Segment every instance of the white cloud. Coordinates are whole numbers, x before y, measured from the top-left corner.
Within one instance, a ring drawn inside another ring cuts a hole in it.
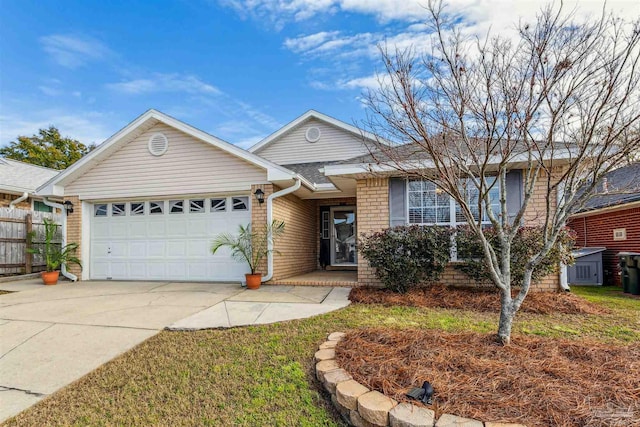
[[[330,15],[340,12],[347,12],[373,16],[382,24],[390,21],[417,22],[426,20],[428,16],[426,8],[429,0],[219,0],[219,3],[234,10],[244,19],[249,18],[263,21],[265,19],[281,28],[289,22],[303,21],[322,14]],[[549,0],[514,1],[510,0],[451,0],[446,3],[450,11],[458,14],[481,30],[485,30],[491,26],[499,32],[512,27],[519,18],[532,19],[542,6],[549,4]],[[605,1],[599,0],[564,0],[564,10],[576,9],[579,15],[600,14]],[[635,0],[607,0],[606,8],[628,18],[638,16],[638,6]]]
[[[181,92],[193,94],[218,95],[222,93],[219,89],[212,85],[203,81],[192,75],[170,74],[155,73],[152,77],[107,84],[108,88],[118,92],[135,95],[162,92]]]
[[[62,95],[63,91],[59,89],[53,87],[41,85],[42,86],[38,86],[38,89],[44,94],[48,96],[57,96]]]
[[[88,37],[75,35],[53,34],[39,38],[39,40],[45,52],[49,54],[52,59],[60,65],[72,69],[85,65],[91,62],[105,59],[112,55],[112,51],[100,41]]]
[[[219,0],[219,4],[232,9],[243,19],[252,19],[261,22],[265,22],[269,24],[279,31],[285,26],[287,22],[294,22],[303,21],[312,17],[318,14],[332,14],[338,11],[335,0]]]
[[[382,66],[377,45],[382,45],[391,50],[413,48],[417,54],[429,51],[432,38],[427,25],[428,12],[424,7],[427,1],[405,0],[335,0],[333,6],[342,11],[375,16],[381,24],[375,31],[354,33],[346,29],[322,29],[318,32],[285,39],[284,47],[301,56],[303,60],[325,61],[333,71],[313,76],[310,86],[317,89],[325,90],[338,88],[349,89],[379,87],[374,76],[360,77],[370,73],[377,65]],[[520,1],[504,0],[452,0],[445,3],[446,12],[454,17],[467,35],[483,38],[489,33],[509,38],[517,38],[516,28],[519,22],[534,22],[538,13],[549,3],[545,0]],[[576,19],[581,20],[586,17],[599,17],[605,2],[592,0],[564,0],[563,9],[567,13],[573,12]],[[639,9],[636,2],[621,0],[609,0],[606,4],[607,11],[629,18],[638,16]],[[251,0],[260,4],[269,3],[273,9],[286,2],[287,10],[296,5],[300,8],[305,7],[307,1],[287,1]],[[386,25],[392,20],[397,22],[392,25]]]
[[[96,112],[73,112],[57,109],[49,109],[19,114],[13,113],[0,115],[0,145],[5,145],[23,135],[30,136],[37,133],[39,129],[48,127],[52,125],[58,128],[62,135],[78,140],[85,144],[96,143],[101,143],[112,133],[114,128],[109,122],[110,118],[107,114]]]
[[[365,14],[374,16],[381,22],[387,22],[393,20],[405,20],[414,21],[424,18],[425,14],[424,5],[427,1],[403,0],[219,0],[220,4],[234,10],[244,19],[250,18],[264,22],[268,22],[278,30],[282,29],[288,22],[297,22],[307,20],[319,14],[331,15],[340,12],[348,12]]]
[[[380,88],[381,84],[384,85],[388,78],[384,75],[372,75],[370,76],[355,78],[343,81],[338,84],[339,87],[347,89],[368,89],[375,90]]]
[[[338,31],[333,31],[329,32],[323,31],[313,34],[285,39],[284,46],[295,53],[302,53],[316,48],[323,44],[327,41],[336,37],[341,33]]]
[[[265,137],[262,135],[256,135],[254,136],[248,137],[239,141],[234,144],[235,145],[246,150],[247,149],[251,147],[261,141]]]

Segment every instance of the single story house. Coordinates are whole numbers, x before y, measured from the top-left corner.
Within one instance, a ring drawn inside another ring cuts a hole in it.
[[[44,204],[41,197],[34,194],[36,189],[60,173],[60,171],[14,160],[0,157],[0,207],[15,207],[20,209],[47,212],[52,212],[52,208]]]
[[[577,233],[576,246],[581,247],[603,247],[603,268],[604,272],[603,285],[620,285],[620,272],[617,256],[618,252],[640,252],[640,162],[636,162],[614,170],[607,174],[597,197],[592,198],[581,211],[573,215],[567,225]]]
[[[84,279],[215,281],[241,281],[248,267],[231,259],[228,252],[209,253],[212,239],[217,233],[236,230],[239,224],[264,225],[274,219],[286,221],[285,234],[274,244],[278,254],[271,257],[260,270],[266,283],[283,283],[322,268],[351,271],[353,284],[377,284],[374,273],[357,251],[357,238],[362,234],[401,224],[455,224],[455,205],[447,198],[426,196],[437,191],[428,182],[406,180],[391,173],[372,172],[367,145],[375,137],[355,127],[313,110],[302,115],[249,149],[244,150],[156,110],[149,110],[111,137],[82,159],[49,181],[38,190],[38,195],[64,200],[73,204],[73,209],[64,224],[67,241],[79,242],[84,269],[70,272]],[[508,203],[516,210],[522,199],[522,174],[515,167],[508,179]],[[545,198],[538,198],[530,206],[526,221],[531,225],[543,217]],[[555,274],[538,284],[537,289],[557,289],[561,278]],[[469,281],[462,273],[450,267],[444,276],[447,281]]]

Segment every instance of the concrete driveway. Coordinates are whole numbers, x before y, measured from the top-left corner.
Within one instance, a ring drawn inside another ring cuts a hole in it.
[[[334,310],[348,305],[348,288],[317,288],[265,286],[257,291],[248,291],[236,284],[210,283],[136,282],[93,281],[47,287],[39,285],[39,280],[2,283],[0,289],[20,291],[0,296],[0,421],[16,414],[45,397],[140,343],[167,326],[176,329],[196,329],[266,323],[310,316]]]

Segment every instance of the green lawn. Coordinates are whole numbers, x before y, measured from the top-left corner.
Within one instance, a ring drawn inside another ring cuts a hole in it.
[[[356,304],[339,311],[309,319],[264,326],[193,332],[163,332],[48,398],[7,423],[11,425],[236,425],[303,426],[342,425],[313,377],[313,354],[328,333],[366,326],[387,326],[393,328],[416,328],[493,333],[497,327],[497,314],[454,310],[369,306]],[[574,293],[610,309],[612,314],[600,316],[588,315],[520,315],[516,321],[513,340],[517,345],[517,334],[531,334],[550,337],[561,337],[578,340],[588,338],[621,344],[640,339],[640,300],[627,298],[609,288],[575,288]]]

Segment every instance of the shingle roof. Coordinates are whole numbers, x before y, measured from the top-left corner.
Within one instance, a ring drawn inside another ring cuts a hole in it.
[[[633,202],[640,201],[640,161],[614,170],[605,175],[608,194],[601,194],[589,200],[581,212],[604,208]],[[602,184],[598,190],[602,192]]]
[[[283,167],[288,169],[301,175],[312,183],[319,184],[331,183],[331,181],[319,170],[327,165],[339,163],[340,162],[330,161],[328,162],[318,162],[308,163],[290,164],[282,165]]]
[[[0,190],[15,192],[34,192],[38,187],[46,182],[53,177],[60,173],[60,171],[34,165],[14,160],[4,158],[0,158]]]

